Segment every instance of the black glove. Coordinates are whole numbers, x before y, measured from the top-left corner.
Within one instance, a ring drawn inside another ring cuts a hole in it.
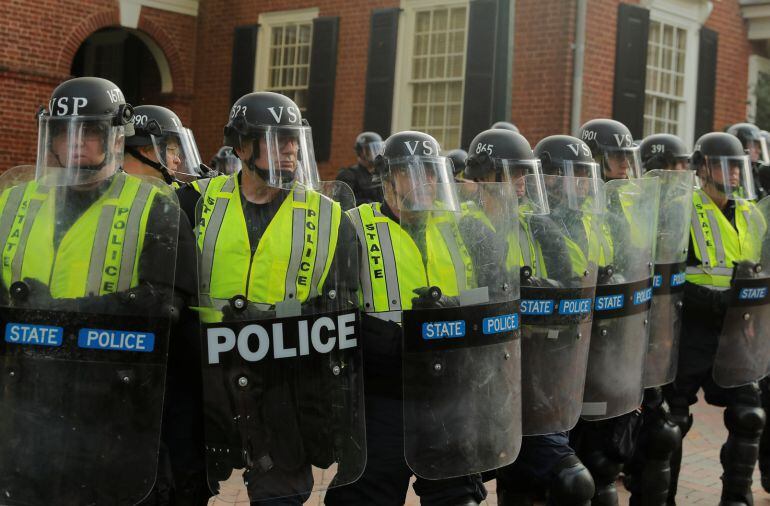
[[[50,288],[42,282],[33,278],[24,278],[24,280],[15,282],[11,284],[10,289],[11,300],[14,306],[54,309],[53,304],[54,300],[50,292]]]
[[[459,307],[460,305],[457,297],[445,296],[438,287],[433,286],[431,287],[422,287],[414,289],[413,292],[419,296],[412,299],[412,305],[413,309],[434,309],[450,307]]]

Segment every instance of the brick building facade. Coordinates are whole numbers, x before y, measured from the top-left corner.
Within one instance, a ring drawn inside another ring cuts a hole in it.
[[[361,129],[374,129],[385,135],[396,129],[419,128],[432,132],[449,149],[466,144],[473,135],[496,120],[512,119],[533,144],[546,135],[574,131],[578,124],[593,117],[614,117],[628,123],[636,137],[655,131],[672,131],[691,143],[699,133],[753,117],[756,105],[752,92],[759,75],[769,75],[770,0],[364,0],[83,0],[47,1],[11,0],[0,4],[0,137],[0,170],[34,160],[36,129],[34,114],[56,84],[71,75],[100,75],[113,79],[138,102],[157,103],[171,107],[194,129],[203,159],[207,161],[221,144],[222,128],[234,97],[253,89],[273,89],[293,95],[313,124],[320,169],[329,178],[342,165],[353,163],[352,142]]]

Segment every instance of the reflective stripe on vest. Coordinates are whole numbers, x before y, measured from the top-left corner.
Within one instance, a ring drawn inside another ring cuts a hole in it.
[[[702,190],[696,190],[693,194],[693,206],[690,229],[696,258],[701,262],[699,266],[689,266],[686,270],[686,281],[709,287],[729,287],[733,272],[733,263],[743,260],[758,261],[761,246],[760,242],[766,225],[751,201],[743,200],[736,201],[735,228],[727,219],[722,212]]]
[[[138,262],[143,246],[149,212],[157,191],[153,186],[134,177],[120,173],[113,178],[104,194],[81,215],[66,232],[54,252],[54,236],[57,189],[43,188],[32,182],[6,190],[0,200],[0,246],[2,250],[2,275],[5,286],[26,278],[34,278],[49,286],[51,295],[56,298],[69,298],[112,293],[126,290],[138,284]]]
[[[411,309],[412,298],[416,297],[413,289],[434,285],[440,286],[445,295],[456,296],[462,290],[475,287],[475,276],[470,258],[464,244],[458,244],[459,232],[455,224],[444,218],[430,217],[426,224],[426,244],[428,262],[427,273],[423,258],[415,242],[399,224],[382,214],[379,203],[362,205],[347,212],[355,228],[362,254],[369,261],[360,263],[361,306],[364,311],[387,320],[400,321],[400,316],[393,312]]]
[[[531,235],[530,228],[525,216],[520,216],[519,221],[519,243],[521,255],[519,263],[519,267],[529,266],[532,270],[532,276],[547,277],[547,273],[545,264],[540,245]],[[511,268],[515,266],[507,266]]]
[[[197,181],[204,191],[200,205],[201,215],[197,226],[200,255],[200,293],[211,300],[205,302],[217,306],[217,301],[223,301],[237,295],[244,295],[252,302],[270,304],[295,299],[301,302],[318,295],[329,272],[337,244],[341,214],[339,204],[316,192],[296,187],[288,194],[264,232],[252,256],[237,177],[224,175],[208,180]],[[286,240],[290,230],[291,240]]]

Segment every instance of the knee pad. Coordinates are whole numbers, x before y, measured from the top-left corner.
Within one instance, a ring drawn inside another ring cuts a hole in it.
[[[646,447],[643,451],[649,458],[658,459],[668,459],[673,452],[681,445],[682,436],[682,432],[679,426],[675,423],[671,421],[661,421],[651,427],[650,431],[645,439]],[[691,424],[691,416],[689,420]]]
[[[572,455],[563,459],[557,466],[555,470],[555,476],[550,485],[549,490],[549,504],[564,506],[581,506],[587,504],[595,494],[595,486],[593,478],[588,470],[576,456]]]
[[[724,415],[724,423],[730,434],[749,438],[759,437],[765,425],[766,415],[762,407],[737,404],[728,406],[725,410]]]
[[[606,455],[602,450],[595,450],[584,457],[583,461],[585,465],[589,470],[594,480],[597,489],[609,484],[613,484],[619,475],[622,469],[622,463],[615,460]]]
[[[676,408],[672,406],[669,417],[670,421],[677,425],[680,431],[680,438],[683,439],[692,427],[693,423],[693,418],[689,411],[689,407],[684,408],[678,407]]]

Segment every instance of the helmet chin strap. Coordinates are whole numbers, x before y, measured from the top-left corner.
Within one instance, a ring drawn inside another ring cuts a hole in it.
[[[167,169],[161,163],[151,160],[140,153],[140,151],[135,147],[131,146],[126,149],[132,156],[142,163],[154,169],[159,172],[162,176],[163,180],[168,184],[172,184],[174,180]]]

